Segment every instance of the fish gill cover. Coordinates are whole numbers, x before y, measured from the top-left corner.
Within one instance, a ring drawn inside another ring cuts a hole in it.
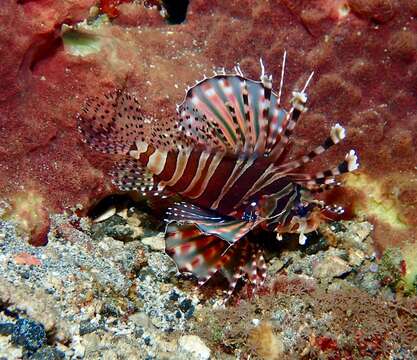
[[[314,74],[310,74],[301,90],[292,92],[289,109],[284,109],[281,103],[285,72],[286,53],[284,51],[279,91],[275,93],[272,88],[272,76],[266,74],[262,59],[260,81],[247,79],[238,64],[233,73],[219,72],[188,89],[184,100],[177,108],[177,119],[162,121],[145,114],[138,100],[126,91],[114,91],[106,95],[90,98],[78,116],[79,129],[85,142],[93,149],[105,153],[123,155],[111,172],[114,183],[123,191],[138,191],[147,196],[168,197],[174,194],[180,195],[183,201],[174,203],[166,213],[166,251],[174,260],[181,271],[192,272],[203,285],[218,271],[228,280],[231,295],[240,277],[245,277],[255,286],[263,283],[266,275],[266,265],[260,239],[252,234],[258,228],[276,232],[277,240],[282,240],[282,233],[295,232],[299,234],[299,243],[305,245],[306,234],[317,229],[326,211],[342,212],[341,208],[328,206],[322,201],[314,200],[314,194],[341,185],[336,179],[339,175],[356,170],[358,166],[355,150],[350,150],[338,165],[322,171],[306,172],[305,165],[345,138],[345,129],[337,123],[332,127],[329,135],[322,143],[311,148],[301,158],[286,160],[286,151],[300,115],[307,110],[307,88]]]

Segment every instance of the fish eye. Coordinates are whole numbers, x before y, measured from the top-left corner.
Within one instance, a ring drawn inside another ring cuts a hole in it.
[[[296,214],[301,217],[305,217],[310,211],[310,204],[305,204],[301,203],[297,205],[295,209]]]

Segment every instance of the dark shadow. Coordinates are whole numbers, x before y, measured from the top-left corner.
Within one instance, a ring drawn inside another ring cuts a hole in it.
[[[163,4],[168,14],[168,15],[167,19],[170,24],[180,24],[185,21],[186,17],[187,9],[189,4],[189,0],[163,0]]]

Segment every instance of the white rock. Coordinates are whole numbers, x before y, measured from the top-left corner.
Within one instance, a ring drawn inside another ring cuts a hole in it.
[[[141,242],[145,245],[149,246],[152,250],[159,251],[163,251],[165,248],[165,244],[164,233],[161,232],[155,236],[145,237],[141,239]]]
[[[313,276],[316,278],[325,279],[329,279],[341,276],[351,271],[352,269],[346,261],[337,256],[329,255],[322,259],[316,264],[313,265]]]
[[[178,344],[178,353],[184,355],[184,358],[191,360],[208,360],[210,357],[210,350],[198,336],[194,335],[184,335],[179,339]]]

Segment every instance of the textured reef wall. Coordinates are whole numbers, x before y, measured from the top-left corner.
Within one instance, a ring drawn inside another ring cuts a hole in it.
[[[317,71],[310,90],[309,111],[300,122],[292,155],[326,135],[330,126],[337,121],[347,128],[348,140],[325,159],[330,162],[350,148],[356,149],[360,156],[362,170],[346,179],[348,190],[331,194],[333,199],[347,206],[357,215],[367,217],[376,224],[375,238],[381,248],[391,245],[403,245],[416,240],[417,211],[417,111],[416,107],[417,83],[417,6],[414,0],[289,1],[238,1],[194,0],[190,2],[186,22],[170,26],[157,9],[122,1],[112,22],[96,17],[99,11],[94,1],[25,1],[5,0],[0,8],[0,187],[1,196],[11,204],[5,216],[18,219],[32,235],[32,242],[39,245],[46,240],[49,213],[81,203],[86,210],[98,200],[114,191],[105,173],[111,164],[82,146],[77,135],[74,115],[81,107],[85,98],[117,87],[130,89],[138,98],[146,111],[162,118],[174,116],[175,104],[181,101],[186,87],[218,67],[231,69],[238,61],[244,72],[255,78],[259,76],[259,57],[263,58],[269,72],[278,80],[283,50],[288,51],[288,66],[284,96],[288,100],[292,89],[301,85],[311,70]]]

